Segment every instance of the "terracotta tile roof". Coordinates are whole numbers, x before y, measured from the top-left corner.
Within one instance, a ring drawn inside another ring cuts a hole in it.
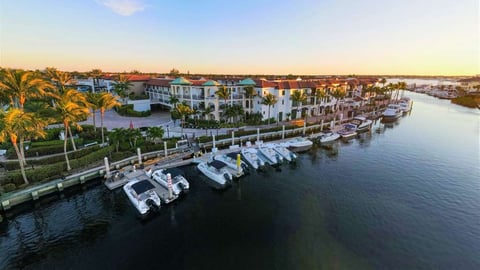
[[[158,78],[154,79],[151,79],[146,82],[146,85],[166,87],[170,87],[170,82],[174,80],[172,79],[163,79]]]
[[[126,75],[126,77],[127,77],[129,81],[133,82],[138,81],[147,81],[151,79],[151,76],[149,75],[139,75],[136,74],[132,75]]]
[[[194,86],[201,86],[206,82],[208,81],[206,80],[189,80],[192,84]]]
[[[254,80],[256,84],[255,87],[258,88],[271,88],[269,87],[276,88],[277,86],[277,84],[278,83],[265,80],[260,80],[256,79]]]

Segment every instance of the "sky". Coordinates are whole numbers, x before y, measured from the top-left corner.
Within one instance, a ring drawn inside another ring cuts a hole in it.
[[[480,75],[480,8],[478,0],[246,0],[32,0],[0,0],[0,66],[6,68],[43,69],[47,66],[69,71],[88,71],[96,68],[110,72],[137,71],[167,73],[174,67],[183,73],[222,74],[251,74],[396,75]]]

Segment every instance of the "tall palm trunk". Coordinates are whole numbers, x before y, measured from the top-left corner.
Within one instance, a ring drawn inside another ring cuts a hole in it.
[[[29,182],[26,176],[24,165],[23,157],[16,142],[13,139],[11,140],[14,147],[15,151],[16,152],[19,163],[22,176],[25,184],[29,184]]]
[[[269,126],[270,123],[270,104],[268,107],[268,119],[267,122]]]
[[[93,121],[94,131],[96,135],[96,111],[97,110],[93,109],[92,117],[93,119]]]
[[[104,109],[102,109],[100,110],[101,116],[101,132],[102,142],[102,146],[104,143],[104,126],[103,128],[104,124],[103,122],[104,116]]]
[[[64,150],[65,158],[67,166],[67,170],[70,171],[71,169],[69,162],[67,151],[67,140],[69,139],[65,138],[64,139]],[[64,122],[65,132],[66,135],[68,131],[68,122]]]
[[[72,133],[71,128],[69,125],[68,130],[69,134],[72,145],[74,151],[78,151],[77,150],[74,139]]]
[[[21,136],[19,139],[19,148],[21,156],[20,158],[22,162],[25,166],[27,165],[26,162],[24,150],[24,140]]]

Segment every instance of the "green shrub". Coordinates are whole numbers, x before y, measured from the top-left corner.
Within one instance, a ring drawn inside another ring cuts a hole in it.
[[[54,146],[61,145],[63,148],[64,141],[62,140],[53,140],[49,141],[45,141],[31,142],[30,144],[30,148],[40,147],[47,146]],[[83,139],[81,138],[75,138],[74,140],[76,145],[78,146],[83,144]],[[70,140],[68,140],[68,144],[71,144]]]
[[[9,184],[6,184],[3,186],[4,192],[10,192],[16,190],[16,188],[17,188],[15,184],[11,183],[7,183]]]
[[[122,116],[139,117],[146,117],[151,115],[151,110],[140,112],[133,110],[133,104],[129,104],[127,105],[123,105],[119,107],[116,108],[117,113]]]
[[[54,163],[61,162],[65,161],[65,156],[63,155],[58,155],[56,156],[46,157],[44,158],[32,160],[27,160],[27,168],[32,167],[52,164]],[[76,159],[96,151],[101,147],[97,145],[94,146],[77,150],[76,152],[72,152],[68,154],[69,159]],[[9,171],[14,170],[18,170],[20,167],[18,161],[8,161],[4,163],[5,169]]]
[[[480,103],[477,104],[475,97],[471,96],[464,96],[462,97],[457,97],[451,100],[452,103],[464,106],[471,108],[477,108],[477,105],[478,107]],[[479,99],[480,101],[480,98]]]

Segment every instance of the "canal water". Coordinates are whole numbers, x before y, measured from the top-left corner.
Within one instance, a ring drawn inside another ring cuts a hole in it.
[[[34,205],[25,205],[10,212],[6,222],[0,225],[0,269],[235,269],[480,269],[480,198],[479,111],[465,108],[426,95],[406,93],[414,99],[413,112],[392,124],[375,123],[371,133],[366,133],[347,143],[339,142],[329,149],[316,148],[299,156],[296,164],[285,164],[280,169],[251,174],[221,191],[213,189],[194,167],[183,167],[191,184],[191,190],[183,199],[162,208],[158,214],[145,221],[136,218],[135,211],[121,190],[110,192],[99,183],[42,200]]]

